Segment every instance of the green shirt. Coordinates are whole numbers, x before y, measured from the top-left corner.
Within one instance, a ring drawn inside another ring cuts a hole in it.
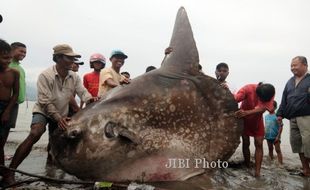
[[[13,68],[19,71],[20,76],[19,79],[19,91],[18,102],[19,104],[24,102],[25,98],[26,90],[25,73],[24,69],[21,67],[19,62],[17,61],[13,61],[12,59],[12,61],[9,65],[10,68]]]

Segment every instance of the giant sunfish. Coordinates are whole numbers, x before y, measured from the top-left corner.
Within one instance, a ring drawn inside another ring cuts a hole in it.
[[[66,131],[55,130],[50,139],[51,143],[51,152],[58,165],[65,171],[82,179],[121,181],[166,181],[185,180],[193,176],[200,174],[205,171],[206,167],[198,163],[201,159],[205,162],[222,161],[229,159],[239,145],[242,128],[242,122],[233,116],[238,107],[230,91],[220,86],[216,79],[203,74],[198,70],[199,58],[191,27],[185,10],[182,6],[178,11],[170,46],[174,50],[166,56],[160,68],[144,74],[132,80],[130,84],[116,87],[98,102],[92,103],[72,117],[70,125]]]

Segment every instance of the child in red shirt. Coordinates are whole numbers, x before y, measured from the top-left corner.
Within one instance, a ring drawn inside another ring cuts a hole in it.
[[[96,53],[90,56],[90,68],[93,68],[94,70],[95,71],[85,74],[83,78],[83,82],[84,86],[93,97],[97,97],[98,96],[99,82],[100,71],[105,67],[106,63],[106,59],[102,54]],[[83,103],[82,101],[80,106],[81,108],[83,107]]]

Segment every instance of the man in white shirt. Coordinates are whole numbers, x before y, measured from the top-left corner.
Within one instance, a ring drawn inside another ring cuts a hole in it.
[[[33,145],[37,142],[46,130],[46,127],[48,123],[50,135],[57,127],[64,130],[68,127],[68,121],[70,121],[70,117],[68,117],[69,106],[69,102],[72,96],[76,93],[82,101],[89,103],[97,100],[97,98],[93,98],[84,87],[80,78],[76,73],[72,71],[72,65],[77,58],[82,57],[78,54],[74,53],[71,47],[66,44],[61,44],[54,47],[53,60],[56,64],[42,72],[39,76],[37,83],[38,89],[38,98],[33,110],[33,114],[31,126],[31,130],[28,136],[19,146],[16,151],[9,167],[15,169],[20,165],[23,160],[27,157],[31,150]],[[10,171],[6,171],[2,181],[9,184],[15,183],[14,173]]]

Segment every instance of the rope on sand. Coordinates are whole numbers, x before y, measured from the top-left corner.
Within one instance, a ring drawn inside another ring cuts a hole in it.
[[[15,172],[20,173],[27,176],[39,178],[39,179],[28,180],[17,182],[13,184],[3,187],[3,189],[15,187],[19,186],[26,183],[27,184],[34,183],[32,182],[40,181],[51,182],[61,184],[75,184],[82,185],[93,186],[99,182],[89,181],[79,181],[60,179],[52,178],[44,176],[42,176],[30,173],[20,170],[14,169],[1,165],[0,164],[0,168],[1,168]],[[126,188],[131,187],[135,186],[138,187],[137,184],[133,183],[134,184],[124,183],[104,182],[100,182],[101,184],[103,183],[110,184],[110,186],[105,188],[114,189],[114,188],[119,189],[128,189]],[[154,186],[154,190],[166,190],[168,189],[156,188]]]
[[[29,180],[19,181],[13,184],[3,187],[3,189],[17,187],[23,184],[30,184],[41,180],[39,179],[27,179]]]
[[[42,176],[30,173],[24,171],[11,168],[1,165],[0,166],[0,167],[8,170],[23,174],[28,176],[40,178],[40,179],[45,180],[52,182],[58,182],[72,184],[86,184],[91,185],[89,184],[94,184],[94,182],[90,181],[76,181],[63,179],[49,178],[51,177]]]

